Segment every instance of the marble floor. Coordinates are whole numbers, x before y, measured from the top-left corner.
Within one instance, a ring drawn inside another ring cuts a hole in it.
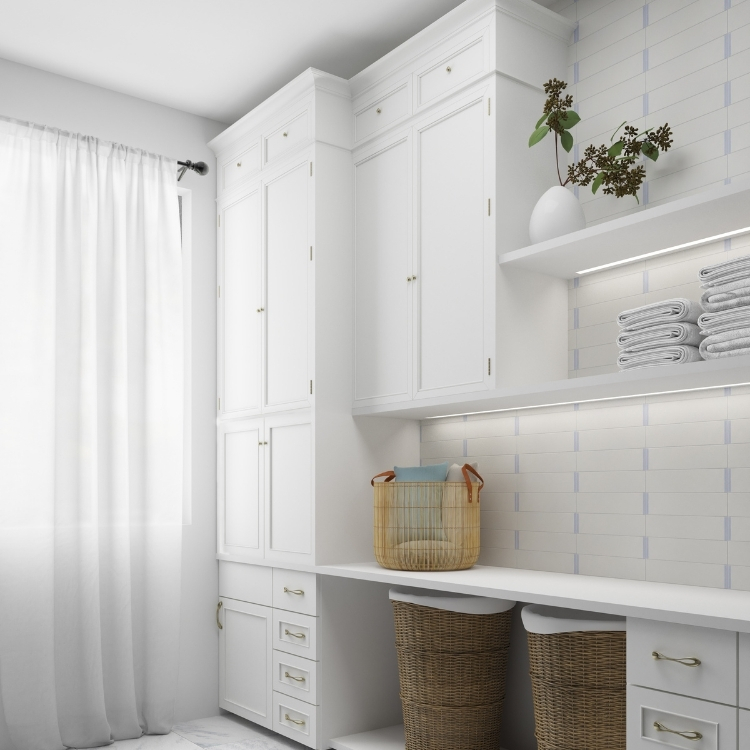
[[[226,715],[197,720],[175,725],[172,732],[167,735],[144,736],[137,739],[118,741],[109,746],[106,750],[192,750],[201,749],[222,750],[307,750],[305,746],[237,717]]]

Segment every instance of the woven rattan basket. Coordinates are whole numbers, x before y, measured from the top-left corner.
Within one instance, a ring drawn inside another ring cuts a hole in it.
[[[539,750],[626,750],[626,633],[621,631],[593,631],[550,634],[528,633],[530,665],[538,746]]]
[[[505,688],[505,679],[510,639],[512,611],[483,615],[459,613],[398,601],[393,601],[399,671],[407,750],[498,750]]]
[[[464,482],[394,482],[395,474],[391,471],[378,475],[385,478],[384,482],[371,481],[374,489],[374,551],[377,562],[384,568],[399,570],[424,571],[437,571],[467,569],[476,563],[480,550],[480,496],[483,480],[469,464],[463,466]],[[470,473],[479,479],[478,484],[470,481]]]

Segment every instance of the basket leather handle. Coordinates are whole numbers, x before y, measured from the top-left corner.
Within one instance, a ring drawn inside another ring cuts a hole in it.
[[[470,473],[477,477],[480,483],[478,490],[478,500],[481,490],[484,485],[484,480],[474,468],[469,464],[467,463],[463,465],[461,470],[467,486],[468,492],[468,497],[470,504],[472,501],[472,492],[471,481],[468,474]]]
[[[390,470],[390,471],[381,472],[371,479],[371,485],[374,486],[374,480],[380,477],[386,477],[385,482],[389,482],[394,480],[396,475],[394,471]]]

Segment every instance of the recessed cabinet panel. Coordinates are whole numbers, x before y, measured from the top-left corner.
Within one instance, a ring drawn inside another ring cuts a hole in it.
[[[750,709],[750,634],[746,633],[739,633],[739,660],[738,664],[739,676],[739,705],[744,708]]]
[[[485,68],[484,36],[443,60],[431,68],[417,76],[419,103],[420,107],[481,73]]]
[[[290,149],[303,143],[308,140],[308,112],[305,111],[265,138],[265,162],[268,163]]]
[[[258,605],[221,598],[221,608],[216,616],[223,627],[219,632],[220,664],[219,706],[267,727],[272,727],[271,699],[272,693],[272,609]]]
[[[259,144],[256,142],[240,154],[223,163],[221,167],[222,183],[220,186],[225,190],[230,188],[246,179],[258,171],[260,167],[259,150]]]
[[[223,359],[221,363],[223,384],[221,410],[224,414],[259,411],[260,404],[261,315],[257,311],[262,305],[260,198],[260,191],[255,191],[225,209],[222,216],[221,238],[222,242],[220,311],[222,328]]]
[[[277,422],[269,418],[267,422],[267,444],[268,480],[266,485],[269,520],[267,548],[270,552],[308,554],[312,553],[312,426],[309,422],[293,424],[281,419]]]
[[[488,204],[485,192],[485,170],[493,167],[485,163],[484,132],[486,113],[483,98],[418,130],[418,238],[418,265],[414,290],[418,297],[418,391],[424,392],[436,389],[483,383],[487,365],[484,346],[485,332],[484,268],[485,246],[485,224],[488,219]]]
[[[355,302],[356,337],[355,346],[355,400],[409,395],[409,305],[411,284],[410,275],[409,169],[409,142],[405,139],[358,163],[355,172],[356,209]]]
[[[373,104],[362,110],[355,115],[355,140],[361,140],[371,135],[409,114],[409,88],[406,83]]]
[[[266,300],[264,316],[266,328],[266,347],[265,380],[266,405],[274,407],[307,405],[310,389],[308,374],[308,278],[310,262],[308,235],[308,223],[309,161],[305,162],[266,185]]]
[[[218,530],[220,551],[248,557],[257,557],[263,555],[262,534],[263,529],[261,444],[264,438],[261,420],[249,420],[220,426],[218,437],[219,445]]]

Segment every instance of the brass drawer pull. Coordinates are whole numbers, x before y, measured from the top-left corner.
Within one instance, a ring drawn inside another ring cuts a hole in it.
[[[304,682],[307,680],[303,677],[296,677],[292,675],[288,672],[285,672],[284,675],[287,678],[300,682]]]
[[[223,605],[223,602],[219,601],[217,605],[216,614],[216,622],[219,629],[223,629],[223,625],[221,623],[219,619],[219,614],[221,609]]]
[[[284,718],[287,722],[288,721],[297,725],[304,725],[306,721],[293,719],[287,714],[285,714]]]
[[[701,665],[701,660],[694,657],[674,658],[666,656],[654,650],[651,654],[654,660],[665,660],[681,664],[688,667],[696,667]]]
[[[653,727],[659,732],[665,732],[670,733],[691,741],[697,741],[702,739],[703,737],[702,733],[698,731],[680,731],[669,728],[657,721],[655,721]]]
[[[295,590],[290,589],[284,586],[283,591],[286,593],[288,593],[301,596],[304,595],[304,590],[299,589]]]
[[[306,637],[304,633],[293,633],[288,630],[288,629],[284,629],[284,634],[292,637],[303,639]]]

